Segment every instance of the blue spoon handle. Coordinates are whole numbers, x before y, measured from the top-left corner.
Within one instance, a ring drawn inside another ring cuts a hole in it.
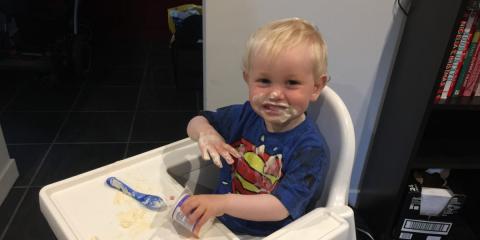
[[[138,194],[136,194],[137,192],[135,191],[126,184],[114,177],[109,177],[106,181],[107,184],[111,187],[115,189],[119,190],[128,195],[135,198]]]
[[[157,210],[165,206],[165,202],[160,197],[152,195],[141,193],[134,190],[126,184],[114,177],[109,177],[106,181],[107,185],[124,193],[125,194],[130,196],[144,205],[148,208],[155,210]]]

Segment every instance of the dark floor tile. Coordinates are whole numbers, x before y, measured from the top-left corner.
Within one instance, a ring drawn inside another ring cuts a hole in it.
[[[150,44],[140,41],[133,41],[118,43],[115,39],[110,42],[105,42],[93,45],[94,54],[93,52],[93,62],[94,66],[124,66],[141,65],[146,62],[147,52]]]
[[[151,46],[150,51],[151,54],[171,54],[170,37],[163,39],[157,39],[151,42]]]
[[[187,124],[192,117],[196,115],[196,112],[192,111],[188,112],[138,112],[135,121],[131,141],[134,142],[171,142],[187,137],[186,128]]]
[[[3,89],[4,88],[16,89],[24,87],[26,83],[32,81],[36,81],[39,77],[40,76],[36,73],[27,71],[16,71],[0,70],[0,74],[1,78],[0,85]]]
[[[149,66],[152,67],[158,66],[159,67],[168,67],[173,68],[173,57],[171,49],[166,48],[168,49],[162,49],[152,50],[149,56]]]
[[[90,85],[102,85],[125,86],[139,86],[144,74],[144,69],[143,65],[139,67],[110,67],[112,66],[94,68],[92,72],[89,74],[87,84]]]
[[[0,75],[1,79],[0,84],[0,111],[2,111],[12,99],[16,94],[16,92],[20,90],[25,84],[25,82],[34,79],[34,75],[21,72],[5,71],[0,71]]]
[[[55,144],[49,153],[36,178],[34,181],[34,186],[42,186],[61,180],[89,171],[114,162],[122,159],[127,144]]]
[[[2,86],[1,87],[1,82],[0,85],[0,112],[4,110],[7,106],[13,99],[12,99],[15,95],[17,90],[15,89],[9,88]]]
[[[30,182],[32,178],[47,150],[49,146],[48,144],[42,144],[40,145],[9,145],[8,148],[9,154],[11,158],[15,159],[16,164],[19,172],[19,178],[15,181],[15,186],[27,186]]]
[[[57,142],[125,142],[127,141],[134,112],[72,112],[69,117],[65,125],[61,131]]]
[[[26,81],[25,86],[27,88],[55,88],[59,89],[64,88],[79,88],[84,83],[84,79],[76,77],[69,71],[65,71],[64,74],[53,74],[54,78],[50,73],[37,74],[35,78],[30,80]]]
[[[34,188],[29,190],[16,215],[5,236],[4,240],[29,240],[33,239],[52,240],[57,239],[40,210],[39,203],[39,188]]]
[[[53,86],[44,85],[42,86],[30,86],[26,89],[22,89],[15,98],[13,102],[9,105],[6,111],[68,111],[71,107],[80,89],[80,88],[73,87]]]
[[[138,87],[118,86],[100,86],[98,87],[91,87],[84,89],[77,102],[74,107],[74,110],[93,111],[131,111],[135,110],[137,99],[138,91]]]
[[[8,222],[12,216],[13,213],[26,189],[22,189],[12,188],[5,199],[1,205],[0,203],[0,235],[1,235],[8,223]]]
[[[166,88],[158,85],[158,84],[153,83],[148,85],[144,85],[142,89],[138,109],[140,111],[161,111],[165,110],[196,111],[198,110],[197,101],[199,93],[195,90],[178,90],[174,88]]]
[[[3,86],[7,86],[22,85],[25,80],[31,80],[36,78],[37,74],[33,73],[34,72],[22,71],[18,71],[0,70],[0,73],[2,77],[2,84]]]
[[[174,61],[175,82],[177,87],[183,89],[201,89],[203,84],[203,58],[201,50],[177,49],[174,55]]]
[[[127,156],[128,157],[134,156],[151,150],[162,146],[167,144],[170,142],[165,142],[161,143],[129,143],[128,147]]]
[[[6,142],[10,144],[17,143],[48,143],[53,140],[61,125],[66,115],[66,112],[4,112],[0,118],[1,125],[3,129]]]
[[[144,89],[145,88],[152,88],[167,87],[171,87],[169,88],[175,87],[174,76],[173,68],[170,66],[151,66],[148,71],[147,76],[143,84]]]

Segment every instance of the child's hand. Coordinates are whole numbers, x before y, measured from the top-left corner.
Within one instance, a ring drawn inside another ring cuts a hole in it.
[[[206,221],[213,217],[222,216],[224,213],[224,209],[226,200],[224,195],[192,195],[182,204],[181,209],[184,215],[188,217],[189,224],[193,224],[197,223],[194,230],[194,234],[198,236],[200,228],[204,225]]]
[[[202,155],[203,160],[213,160],[214,164],[221,168],[222,168],[222,163],[220,157],[221,155],[225,159],[228,164],[233,164],[234,160],[233,160],[232,156],[239,158],[241,157],[239,153],[233,147],[226,143],[222,137],[218,133],[214,132],[201,132],[199,135],[198,142]]]

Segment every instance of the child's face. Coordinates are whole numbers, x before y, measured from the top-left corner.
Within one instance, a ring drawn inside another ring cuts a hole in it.
[[[315,101],[318,97],[325,84],[326,76],[322,76],[315,79],[311,57],[308,47],[298,46],[279,54],[275,60],[271,61],[262,56],[254,57],[251,70],[248,73],[244,72],[244,78],[248,85],[249,91],[249,99],[254,110],[258,114],[264,119],[268,130],[274,132],[280,132],[289,130],[295,127],[305,119],[304,113],[308,106],[310,101]]]

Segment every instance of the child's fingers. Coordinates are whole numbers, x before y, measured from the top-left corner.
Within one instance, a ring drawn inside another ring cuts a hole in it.
[[[180,208],[182,212],[185,216],[189,216],[195,208],[197,208],[199,205],[198,201],[195,201],[195,196],[192,196],[186,200],[181,206]]]
[[[204,214],[203,214],[197,223],[194,230],[194,234],[197,236],[199,235],[199,231],[201,228],[206,222],[206,221],[211,217],[206,214],[206,213]]]
[[[202,155],[202,159],[205,160],[212,160],[217,167],[222,168],[222,165],[219,154],[218,155],[217,151],[208,145],[201,148]]]
[[[232,157],[229,152],[223,151],[221,154],[224,159],[225,159],[227,163],[231,165],[231,163],[232,165],[234,161]]]
[[[202,159],[206,160],[210,160],[210,155],[208,153],[208,146],[200,145],[199,144],[202,155]]]
[[[204,206],[200,205],[189,215],[188,216],[188,220],[190,224],[194,224],[198,222],[200,218],[205,212],[205,210],[206,210]]]
[[[214,164],[220,168],[224,167],[223,166],[221,161],[220,156],[216,150],[213,150],[209,149],[208,153],[209,153],[211,157]]]
[[[225,147],[229,153],[233,156],[237,158],[241,158],[241,154],[234,148],[231,145],[225,144],[226,145]]]
[[[230,165],[234,163],[234,161],[232,157],[233,156],[238,158],[239,154],[238,153],[234,148],[229,145],[225,143],[224,142],[221,146],[221,155],[225,160]]]

